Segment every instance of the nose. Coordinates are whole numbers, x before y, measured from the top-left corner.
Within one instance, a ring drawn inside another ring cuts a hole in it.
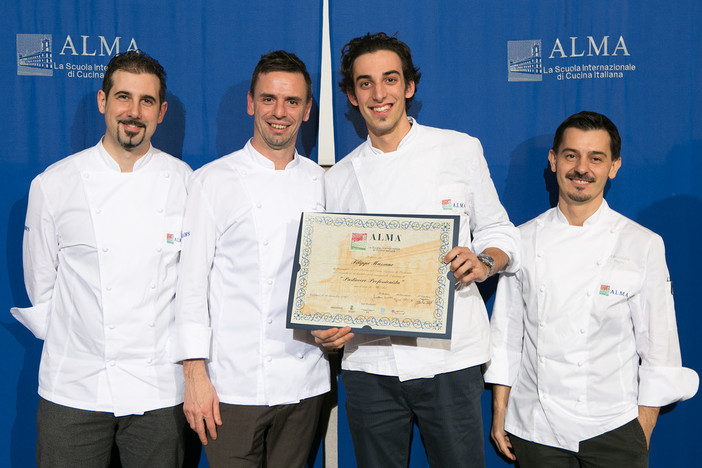
[[[141,102],[138,100],[134,99],[133,101],[132,99],[128,109],[128,113],[129,117],[134,118],[139,118],[140,116],[141,106]]]
[[[277,100],[274,106],[273,113],[274,117],[278,118],[282,118],[286,116],[286,112],[285,101],[283,100]]]
[[[589,167],[588,160],[586,157],[581,157],[577,159],[577,160],[575,168],[579,173],[586,173],[589,171]]]
[[[373,89],[373,99],[378,102],[382,102],[386,95],[385,85],[381,82],[380,81]]]

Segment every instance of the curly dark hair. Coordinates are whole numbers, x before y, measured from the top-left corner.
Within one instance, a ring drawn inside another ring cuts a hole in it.
[[[342,92],[345,94],[350,91],[353,92],[354,87],[353,66],[356,59],[360,56],[367,53],[372,53],[381,50],[388,50],[396,53],[399,57],[402,63],[402,73],[406,83],[414,82],[416,88],[419,82],[421,75],[419,68],[414,66],[410,49],[407,44],[397,39],[395,35],[389,36],[383,32],[379,32],[375,34],[366,33],[366,35],[352,39],[342,48],[341,67],[342,80],[338,84]],[[414,96],[405,99],[408,107]]]

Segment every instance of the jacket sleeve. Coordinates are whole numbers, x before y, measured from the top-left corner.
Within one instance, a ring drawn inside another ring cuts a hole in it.
[[[698,388],[699,378],[696,372],[682,366],[675,314],[672,287],[665,259],[664,245],[660,236],[655,235],[650,238],[647,253],[644,281],[640,293],[630,301],[637,349],[641,361],[639,369],[639,387],[638,404],[644,406],[658,407],[693,397]]]
[[[216,220],[201,181],[196,174],[190,177],[183,224],[182,247],[178,270],[178,280],[176,296],[176,332],[175,361],[179,362],[185,359],[210,359],[210,354],[212,334],[208,304],[209,284],[209,275],[213,264],[217,234]]]
[[[52,297],[58,269],[58,255],[59,247],[56,227],[45,192],[42,187],[40,178],[35,178],[31,185],[29,194],[23,241],[23,264],[25,285],[32,307],[26,308],[11,308],[11,314],[31,331],[38,338],[43,340],[46,336],[50,315]]]
[[[499,280],[490,322],[491,332],[491,360],[487,363],[484,378],[486,382],[511,387],[516,380],[522,357],[522,348],[524,333],[524,320],[525,308],[522,296],[522,287],[519,274],[506,273],[501,275]]]
[[[503,251],[510,259],[504,271],[514,273],[519,269],[520,262],[519,253],[519,231],[509,219],[506,211],[500,201],[489,171],[480,142],[472,137],[469,150],[471,156],[470,185],[472,193],[470,204],[470,223],[473,251],[479,253],[490,247],[497,248]]]

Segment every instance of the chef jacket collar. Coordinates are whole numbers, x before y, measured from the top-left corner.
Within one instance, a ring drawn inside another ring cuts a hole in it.
[[[596,212],[591,215],[583,224],[583,226],[594,225],[598,224],[607,215],[603,214],[609,210],[607,202],[603,199],[601,205]],[[569,224],[567,219],[561,210],[560,203],[555,211],[557,220],[563,224]]]
[[[97,146],[101,158],[108,168],[117,172],[121,172],[121,170],[118,163],[112,158],[104,147],[101,138]],[[148,151],[134,163],[132,172],[135,172],[146,167],[153,157],[156,149],[150,144]]]
[[[416,122],[414,118],[409,115],[407,118],[411,126],[409,131],[403,138],[399,144],[397,149],[393,152],[384,152],[377,148],[373,147],[370,138],[370,134],[367,139],[366,143],[373,155],[384,155],[391,154],[398,151],[404,147],[410,144],[414,139],[414,135],[416,134],[418,125],[415,125]]]
[[[275,170],[275,163],[256,150],[251,143],[253,139],[250,139],[245,146],[246,152],[250,162],[255,165],[268,170]],[[287,164],[284,170],[290,170],[299,164],[300,157],[297,151],[295,149],[292,161]]]

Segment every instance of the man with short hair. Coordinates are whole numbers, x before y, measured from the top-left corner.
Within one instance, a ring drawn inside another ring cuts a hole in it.
[[[459,246],[452,249],[444,259],[457,278],[451,339],[412,338],[353,334],[348,327],[313,332],[319,342],[332,349],[346,344],[343,360],[342,381],[346,391],[348,420],[359,467],[408,466],[413,423],[417,423],[431,466],[484,466],[483,435],[480,400],[483,384],[480,366],[489,359],[489,328],[486,310],[475,283],[507,268],[512,272],[518,265],[517,254],[518,234],[500,203],[478,140],[463,133],[423,126],[407,115],[407,107],[415,93],[421,74],[414,66],[409,47],[396,38],[379,33],[353,39],[343,48],[341,89],[364,118],[369,134],[368,139],[331,169],[326,176],[327,210],[335,212],[401,214],[460,215]]]
[[[604,115],[585,111],[568,117],[558,128],[548,158],[559,187],[558,206],[519,227],[522,238],[522,268],[516,273],[501,276],[492,315],[492,358],[484,378],[493,385],[493,419],[491,436],[502,455],[519,462],[521,467],[648,467],[648,448],[660,407],[695,395],[699,379],[695,372],[682,366],[676,326],[671,282],[666,264],[662,238],[609,208],[603,194],[607,181],[615,177],[621,165],[621,140],[616,126]]]
[[[34,179],[30,189],[23,247],[25,282],[33,308],[12,310],[14,316],[44,342],[39,375],[39,392],[37,462],[40,467],[108,466],[114,441],[119,449],[122,466],[176,467],[182,465],[185,419],[182,414],[183,379],[170,354],[178,260],[187,178],[191,171],[185,163],[152,147],[150,140],[166,111],[164,70],[156,60],[137,50],[114,56],[108,64],[97,102],[99,111],[105,116],[106,132],[97,145],[55,163]]]
[[[303,62],[291,52],[277,51],[263,56],[254,70],[247,99],[247,112],[254,117],[254,135],[244,148],[205,165],[193,174],[190,184],[184,224],[184,241],[177,298],[178,359],[183,360],[186,385],[184,410],[191,427],[199,434],[211,466],[300,467],[305,465],[316,429],[323,397],[330,388],[329,366],[323,351],[306,331],[286,329],[286,312],[298,226],[302,211],[324,211],[323,169],[294,150],[300,124],[308,120],[312,102],[310,77]]]

